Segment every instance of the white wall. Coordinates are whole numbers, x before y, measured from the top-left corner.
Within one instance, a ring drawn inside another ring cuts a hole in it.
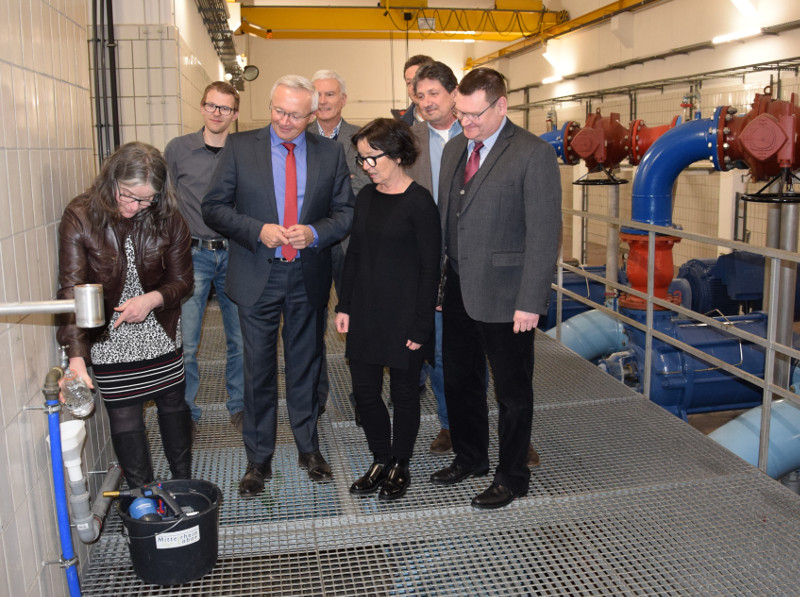
[[[363,124],[377,117],[389,116],[391,108],[404,109],[409,103],[403,78],[403,65],[407,58],[416,54],[426,54],[451,66],[458,79],[462,76],[466,57],[472,55],[473,44],[453,43],[433,41],[411,41],[407,49],[404,40],[386,41],[327,41],[265,40],[251,36],[248,41],[249,47],[248,55],[249,63],[258,66],[260,73],[258,79],[245,85],[239,119],[240,129],[256,128],[266,125],[269,115],[268,107],[270,90],[276,79],[285,74],[300,74],[310,78],[318,69],[333,69],[340,73],[347,81],[348,103],[344,111],[344,118],[356,124]]]
[[[68,201],[89,185],[95,173],[86,28],[88,7],[85,0],[50,2],[42,0],[8,0],[3,3],[3,25],[0,40],[0,240],[0,302],[54,299],[57,282],[56,230],[60,216]],[[0,596],[66,595],[65,573],[59,565],[44,564],[58,560],[61,552],[58,542],[48,452],[46,448],[47,422],[43,410],[42,384],[49,367],[56,364],[55,329],[52,316],[0,317],[0,362],[4,363],[0,380],[0,488]],[[89,432],[95,437],[104,438],[105,417],[96,414],[89,422]],[[104,444],[97,440],[84,453],[93,468]],[[87,548],[77,545],[77,555],[84,561]]]
[[[203,91],[209,83],[224,77],[224,70],[193,0],[176,0],[172,3],[153,0],[116,0],[114,9],[115,33],[118,42],[121,137],[123,143],[135,140],[149,143],[163,150],[171,138],[199,129],[203,124],[199,105]]]

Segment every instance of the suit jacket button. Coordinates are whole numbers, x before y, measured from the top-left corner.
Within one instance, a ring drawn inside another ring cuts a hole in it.
[[[267,260],[269,264],[272,264],[273,262],[273,258],[268,258],[268,260]]]
[[[461,189],[459,193],[460,195],[464,195],[465,194],[465,190],[463,189]]]

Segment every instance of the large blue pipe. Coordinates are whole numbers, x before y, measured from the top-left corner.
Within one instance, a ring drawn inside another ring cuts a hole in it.
[[[699,160],[714,159],[717,146],[716,123],[711,120],[695,120],[669,130],[659,137],[651,146],[642,160],[634,180],[632,192],[632,220],[660,226],[672,226],[672,192],[673,186],[680,173],[689,165]],[[641,231],[627,229],[628,233],[641,234]]]
[[[792,471],[800,469],[800,408],[787,401],[777,400],[772,403],[771,410],[767,474],[771,477],[777,479]],[[762,406],[748,411],[709,434],[709,437],[753,466],[758,466],[758,462]]]
[[[591,360],[623,349],[628,341],[621,322],[599,310],[591,310],[572,317],[561,324],[561,341],[563,345],[574,351],[586,360]],[[555,327],[545,333],[554,339],[557,331]]]

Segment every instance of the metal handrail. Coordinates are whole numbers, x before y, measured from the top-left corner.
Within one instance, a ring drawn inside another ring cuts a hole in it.
[[[728,240],[701,234],[578,210],[563,208],[562,214],[646,232],[648,237],[648,285],[646,293],[565,263],[561,253],[557,266],[557,280],[551,286],[557,293],[556,339],[561,340],[562,302],[566,297],[598,310],[645,333],[645,359],[642,394],[649,399],[652,368],[652,344],[655,339],[710,363],[742,380],[762,389],[762,417],[759,446],[759,468],[766,473],[767,468],[771,403],[773,396],[778,396],[800,407],[800,396],[774,383],[774,373],[777,355],[800,360],[800,350],[776,341],[777,329],[777,317],[772,316],[778,309],[778,267],[769,268],[769,300],[766,309],[768,325],[766,339],[720,321],[654,296],[655,235],[668,235],[707,244],[745,251],[773,259],[800,263],[800,254],[775,248],[754,246],[738,241]],[[653,329],[653,312],[656,307],[667,310],[717,329],[762,347],[765,351],[764,379],[721,360],[706,352]],[[600,305],[563,287],[563,271],[569,271],[594,281],[644,300],[646,304],[645,324],[634,320],[604,305]]]

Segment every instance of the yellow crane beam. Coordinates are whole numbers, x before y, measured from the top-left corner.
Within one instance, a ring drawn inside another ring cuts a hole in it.
[[[252,34],[269,39],[386,39],[400,35],[412,39],[454,39],[509,42],[541,33],[543,29],[556,25],[566,18],[565,13],[548,11],[539,0],[516,1],[507,8],[490,10],[430,8],[426,6],[388,7],[384,5],[372,8],[352,7],[241,7],[242,26],[238,32]]]
[[[559,37],[583,28],[603,22],[618,14],[643,8],[661,1],[662,0],[617,0],[604,6],[586,13],[571,20],[564,19],[550,26],[545,26],[542,31],[525,39],[487,55],[467,61],[464,69],[467,70],[483,66],[500,58],[517,53],[544,43],[548,39]]]

